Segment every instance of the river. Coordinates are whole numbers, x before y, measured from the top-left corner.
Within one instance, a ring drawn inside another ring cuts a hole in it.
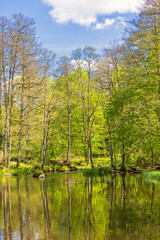
[[[85,177],[82,172],[70,173],[55,173],[43,179],[38,179],[31,176],[17,177],[0,177],[0,240],[93,240],[145,240],[160,239],[160,184],[157,182],[148,181],[139,174],[133,176],[129,174],[123,175],[118,174],[99,177]]]

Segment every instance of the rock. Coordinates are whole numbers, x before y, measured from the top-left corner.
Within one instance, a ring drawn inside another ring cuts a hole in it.
[[[39,175],[39,178],[45,178],[45,176],[46,175],[43,174]]]
[[[3,176],[12,176],[12,174],[6,174]]]

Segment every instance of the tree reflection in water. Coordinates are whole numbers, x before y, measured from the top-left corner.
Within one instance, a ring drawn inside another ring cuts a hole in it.
[[[160,184],[146,181],[139,175],[132,176],[127,174],[121,175],[109,175],[101,177],[84,177],[82,173],[73,173],[63,174],[57,173],[42,180],[29,177],[0,177],[0,222],[1,234],[0,239],[9,240],[34,240],[38,239],[43,240],[98,240],[115,240],[116,239],[121,240],[130,239],[128,240],[141,239],[150,240],[160,239],[160,215],[159,208],[160,200],[159,196],[160,192]]]

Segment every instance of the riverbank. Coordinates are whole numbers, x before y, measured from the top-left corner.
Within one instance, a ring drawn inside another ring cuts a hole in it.
[[[85,176],[91,176],[120,173],[127,172],[135,174],[138,173],[147,172],[146,176],[150,176],[154,175],[155,176],[160,175],[158,170],[159,166],[153,167],[155,168],[148,167],[144,169],[136,166],[126,166],[126,167],[125,171],[124,169],[122,170],[120,166],[115,168],[113,168],[107,165],[106,166],[102,163],[100,164],[96,164],[94,168],[91,168],[91,166],[86,164],[84,161],[77,161],[77,160],[70,163],[71,164],[65,162],[59,161],[52,161],[50,165],[46,165],[44,169],[41,168],[40,165],[34,165],[26,163],[21,163],[18,168],[16,162],[12,162],[9,170],[6,166],[0,165],[0,175],[9,176],[14,176],[31,175],[34,177],[39,177],[39,176],[43,177],[47,176],[47,174],[55,172],[66,172],[79,171],[83,171]]]

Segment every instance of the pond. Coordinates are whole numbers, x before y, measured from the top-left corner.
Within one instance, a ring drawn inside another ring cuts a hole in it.
[[[128,240],[143,239],[145,240],[160,239],[160,183],[147,181],[139,174],[132,176],[128,174],[124,175],[109,175],[101,177],[85,177],[82,172],[76,172],[74,173],[55,173],[45,179],[36,179],[31,176],[21,177],[0,177],[0,240],[56,240]]]

